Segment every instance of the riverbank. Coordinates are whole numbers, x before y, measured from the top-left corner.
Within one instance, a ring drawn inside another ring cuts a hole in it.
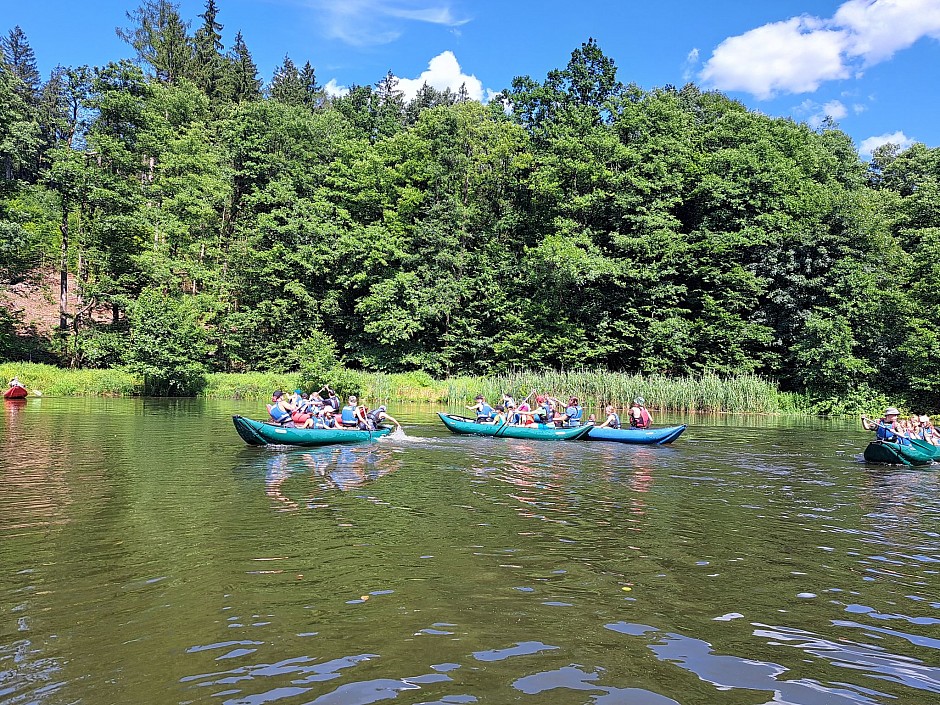
[[[560,396],[575,395],[590,407],[610,403],[625,407],[637,396],[643,396],[653,409],[680,412],[717,412],[785,414],[807,412],[807,401],[799,395],[780,391],[773,382],[755,375],[742,375],[726,378],[713,375],[674,378],[623,374],[602,371],[522,372],[482,377],[463,376],[437,380],[422,372],[391,374],[340,370],[331,382],[341,394],[355,393],[372,402],[400,402],[460,405],[468,403],[479,393],[495,404],[505,390],[522,399],[532,390],[547,391]],[[138,396],[142,394],[143,380],[127,371],[111,369],[65,369],[38,363],[2,363],[0,367],[0,379],[9,380],[16,375],[31,391],[36,390],[47,396]],[[299,374],[253,373],[212,373],[206,375],[206,384],[201,395],[207,398],[267,400],[274,389],[291,390],[304,387]]]

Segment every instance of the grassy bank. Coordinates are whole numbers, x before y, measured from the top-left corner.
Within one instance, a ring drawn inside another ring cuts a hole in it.
[[[333,382],[339,391],[356,393],[371,402],[418,402],[456,405],[467,404],[478,394],[484,394],[491,403],[496,403],[505,390],[521,400],[533,390],[551,393],[559,397],[578,396],[586,406],[597,407],[608,402],[620,407],[627,406],[634,397],[643,396],[651,408],[679,412],[794,413],[806,411],[807,403],[802,396],[782,392],[770,381],[754,375],[743,375],[727,378],[712,375],[678,378],[621,374],[602,371],[522,372],[482,377],[467,376],[436,380],[421,372],[398,374],[369,373],[343,370]],[[46,396],[132,396],[142,394],[142,380],[122,370],[74,370],[33,363],[2,363],[0,367],[0,379],[7,381],[16,375],[30,390],[39,390]],[[202,393],[206,398],[266,400],[274,389],[292,390],[302,386],[298,374],[256,373],[235,374],[215,373],[206,376],[206,386]]]
[[[142,381],[130,373],[114,369],[67,369],[45,364],[16,362],[0,364],[0,380],[4,389],[11,378],[16,377],[32,392],[37,391],[46,396],[64,397],[69,396],[126,396],[139,395],[142,390]]]

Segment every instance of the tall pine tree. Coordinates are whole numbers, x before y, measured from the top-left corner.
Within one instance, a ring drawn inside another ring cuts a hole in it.
[[[204,13],[198,16],[205,22],[197,30],[194,37],[194,58],[191,68],[191,76],[195,84],[212,100],[217,100],[222,97],[223,85],[224,59],[222,55],[223,45],[221,41],[221,31],[223,27],[216,20],[218,9],[214,0],[207,0]]]
[[[34,52],[30,46],[25,34],[19,26],[15,26],[6,37],[0,37],[0,57],[4,66],[18,79],[21,84],[18,88],[18,92],[30,103],[34,103],[38,100],[41,84],[40,76]]]
[[[222,81],[224,93],[228,99],[236,103],[247,101],[257,100],[261,98],[262,81],[258,77],[257,68],[239,30],[236,36],[232,49],[228,52]]]

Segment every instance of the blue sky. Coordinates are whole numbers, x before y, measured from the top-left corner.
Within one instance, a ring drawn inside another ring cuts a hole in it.
[[[425,81],[440,88],[466,83],[473,96],[482,100],[508,86],[515,75],[529,75],[541,82],[549,70],[566,66],[572,50],[592,36],[617,65],[619,79],[647,89],[692,81],[706,88],[717,88],[754,109],[775,116],[789,116],[816,126],[827,113],[854,139],[864,157],[881,142],[940,144],[940,0],[623,0],[607,2],[540,0],[216,0],[226,49],[240,30],[265,82],[288,54],[297,65],[310,60],[321,83],[338,93],[351,84],[374,84],[391,69],[406,91],[416,90]],[[99,65],[133,55],[129,46],[117,38],[114,27],[131,25],[125,14],[138,6],[140,0],[0,0],[0,32],[19,25],[27,35],[44,75],[56,65]],[[198,27],[205,0],[178,1],[183,18]]]

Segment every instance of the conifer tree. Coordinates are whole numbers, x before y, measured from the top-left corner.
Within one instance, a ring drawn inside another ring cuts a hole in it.
[[[159,80],[171,84],[187,74],[193,60],[194,49],[191,37],[188,35],[189,23],[182,22],[177,5],[169,0],[145,0],[135,12],[126,13],[127,18],[137,25],[131,28],[116,28],[116,32],[119,37],[134,47],[138,55],[138,62],[149,64]]]
[[[216,20],[218,9],[214,0],[206,0],[205,12],[199,16],[205,22],[197,30],[194,37],[194,57],[191,73],[194,83],[211,99],[218,99],[222,90],[224,59],[222,55],[223,45],[221,41],[221,31],[223,27]]]
[[[19,26],[15,26],[5,37],[0,37],[0,59],[5,67],[17,78],[22,85],[18,88],[18,92],[30,103],[35,103],[39,95],[41,84],[40,74],[38,69],[34,52],[30,46],[25,34]]]
[[[236,103],[244,101],[258,100],[261,96],[262,82],[258,77],[258,70],[239,30],[236,35],[233,47],[226,57],[227,63],[223,79],[225,93],[229,99]]]
[[[308,107],[313,108],[318,105],[321,95],[321,87],[317,84],[315,71],[308,60],[299,74],[300,81],[303,91],[303,104]]]
[[[285,56],[283,63],[276,69],[269,87],[269,94],[272,99],[285,104],[298,106],[305,104],[306,90],[301,75],[296,66],[289,56]]]

